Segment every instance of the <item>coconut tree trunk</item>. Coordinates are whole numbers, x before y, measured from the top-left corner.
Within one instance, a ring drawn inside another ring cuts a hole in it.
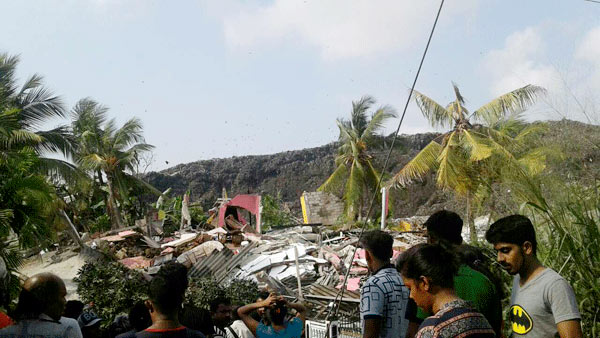
[[[121,216],[120,210],[117,204],[116,197],[116,193],[112,178],[107,174],[108,196],[108,203],[110,206],[110,213],[112,220],[112,228],[115,229],[123,228],[123,222]]]

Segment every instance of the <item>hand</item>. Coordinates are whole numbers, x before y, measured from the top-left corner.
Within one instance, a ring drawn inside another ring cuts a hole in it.
[[[278,298],[278,296],[274,293],[270,293],[272,294],[269,294],[268,298],[264,300],[260,303],[261,307],[269,307],[275,304]]]

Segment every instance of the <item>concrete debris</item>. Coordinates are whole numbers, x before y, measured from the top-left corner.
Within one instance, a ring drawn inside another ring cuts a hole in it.
[[[331,309],[332,302],[344,286],[344,296],[339,309],[346,315],[357,315],[360,288],[368,276],[367,262],[364,249],[359,248],[359,230],[341,231],[332,231],[329,227],[315,224],[279,227],[275,230],[260,234],[260,227],[245,220],[237,208],[242,208],[258,214],[260,210],[255,206],[261,199],[253,195],[244,195],[243,198],[223,199],[216,207],[220,212],[214,215],[214,223],[222,225],[211,229],[186,226],[165,237],[158,229],[149,229],[150,221],[137,222],[138,226],[107,233],[95,239],[88,239],[87,246],[98,252],[111,256],[129,268],[141,270],[148,274],[155,274],[162,264],[174,260],[187,266],[190,278],[211,278],[225,285],[234,279],[248,279],[256,281],[261,288],[294,298],[301,296],[312,305],[311,312],[314,318],[324,318]],[[394,261],[403,251],[416,244],[425,242],[422,217],[391,220],[387,230],[394,238]],[[349,271],[347,283],[343,286],[344,276]]]

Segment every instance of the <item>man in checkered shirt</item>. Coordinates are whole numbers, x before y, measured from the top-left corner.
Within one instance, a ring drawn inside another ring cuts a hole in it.
[[[361,299],[360,310],[363,338],[412,338],[418,329],[416,315],[416,304],[409,297],[409,290],[404,284],[402,278],[395,268],[389,263],[392,256],[393,237],[382,231],[375,230],[363,234],[360,241],[361,247],[365,249],[365,256],[371,275],[361,289]]]

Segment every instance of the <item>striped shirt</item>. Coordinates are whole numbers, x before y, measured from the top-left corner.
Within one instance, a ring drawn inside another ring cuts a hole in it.
[[[435,315],[425,319],[419,328],[416,338],[448,338],[455,337],[486,338],[494,338],[495,334],[489,323],[482,314],[473,309],[469,302],[460,299],[445,304]]]

